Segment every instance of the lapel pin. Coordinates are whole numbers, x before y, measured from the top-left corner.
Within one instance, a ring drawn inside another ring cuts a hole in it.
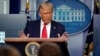
[[[54,29],[56,29],[55,25],[53,28]]]

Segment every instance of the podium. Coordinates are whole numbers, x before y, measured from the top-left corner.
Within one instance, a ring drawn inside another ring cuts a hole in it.
[[[52,38],[44,39],[36,37],[25,38],[15,37],[8,37],[6,38],[5,39],[6,43],[11,45],[17,48],[22,55],[23,56],[27,56],[25,52],[25,48],[28,43],[31,42],[36,42],[40,43],[45,42],[54,42],[59,43],[64,42],[66,41],[62,38]]]
[[[14,37],[10,38],[12,37],[9,37],[5,38],[5,41],[8,42],[33,42],[31,41],[40,42],[46,42],[44,41],[51,42],[64,42],[65,40],[61,38],[52,38],[44,39],[35,37],[25,38]]]

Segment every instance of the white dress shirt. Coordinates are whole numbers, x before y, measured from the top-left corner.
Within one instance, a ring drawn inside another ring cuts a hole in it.
[[[47,33],[47,38],[51,37],[50,36],[50,35],[51,23],[49,23],[46,25]],[[40,28],[40,38],[42,38],[42,30],[44,26],[44,23],[41,19]]]

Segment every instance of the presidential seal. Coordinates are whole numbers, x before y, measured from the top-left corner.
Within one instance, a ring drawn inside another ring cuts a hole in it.
[[[26,44],[25,48],[25,52],[27,56],[37,56],[38,51],[40,46],[39,43],[35,42],[28,42],[30,43]]]

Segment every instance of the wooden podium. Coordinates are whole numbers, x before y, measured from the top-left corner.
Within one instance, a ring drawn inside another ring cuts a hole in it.
[[[25,49],[26,44],[29,42],[39,42],[37,43],[46,42],[54,42],[59,43],[64,42],[66,41],[62,38],[52,38],[44,39],[35,37],[33,38],[34,37],[26,38],[14,37],[9,37],[5,38],[6,43],[11,45],[15,47],[21,52],[22,56],[26,56]]]
[[[64,42],[65,40],[61,38],[52,38],[44,39],[35,37],[33,38],[34,37],[28,38],[24,38],[14,37],[10,38],[12,37],[8,37],[4,40],[7,42],[34,42],[32,41],[39,42],[45,42],[43,41],[52,42]]]

